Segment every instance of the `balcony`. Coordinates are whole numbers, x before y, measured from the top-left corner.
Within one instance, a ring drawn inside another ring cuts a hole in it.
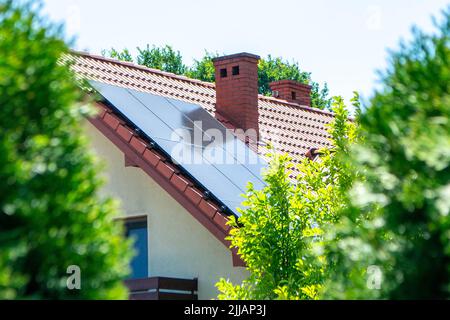
[[[134,279],[126,280],[125,284],[128,288],[130,292],[129,296],[130,300],[198,300],[197,292],[198,288],[198,283],[197,279],[184,279],[161,277],[150,277],[152,278]]]

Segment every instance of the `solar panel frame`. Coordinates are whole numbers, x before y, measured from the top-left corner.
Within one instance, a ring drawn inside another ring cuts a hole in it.
[[[204,158],[204,150],[208,145],[201,145],[189,144],[193,150],[191,154],[195,154],[197,147],[201,152],[201,157],[208,162],[207,168],[215,168],[208,171],[179,161],[173,157],[173,153],[170,153],[166,150],[172,150],[170,146],[180,142],[171,138],[167,140],[168,136],[172,137],[177,127],[184,127],[195,131],[195,120],[185,114],[195,113],[208,129],[214,128],[224,135],[228,132],[224,126],[198,105],[147,93],[94,81],[90,81],[93,88],[105,99],[106,103],[136,128],[149,141],[153,143],[158,150],[177,164],[188,177],[192,179],[213,199],[222,205],[222,210],[227,214],[240,215],[236,208],[241,206],[242,199],[238,200],[239,196],[245,192],[246,182],[252,182],[258,187],[262,187],[264,183],[259,174],[255,173],[257,169],[261,170],[266,162],[255,153],[256,159],[262,163],[250,168],[238,161],[235,154],[231,155],[239,162],[234,165],[212,163]],[[227,179],[226,192],[211,182],[211,179],[219,179],[221,178]],[[232,141],[238,145],[237,150],[244,152],[253,152],[240,140],[235,137]],[[144,111],[146,113],[145,117],[137,116]],[[218,150],[222,148],[226,152],[230,152],[223,147],[217,147]],[[183,116],[177,119],[176,112]],[[202,134],[206,134],[204,128],[201,128]],[[123,107],[126,106],[126,113]]]

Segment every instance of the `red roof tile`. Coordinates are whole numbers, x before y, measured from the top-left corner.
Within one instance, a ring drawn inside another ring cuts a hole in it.
[[[220,213],[218,212],[217,212],[214,217],[213,220],[220,228],[226,232],[230,230],[232,228],[227,224],[228,222],[228,218]]]
[[[146,142],[141,139],[137,137],[133,136],[131,139],[130,143],[133,148],[140,154],[143,154],[146,149]]]
[[[205,214],[211,218],[213,218],[217,211],[219,211],[219,208],[210,202],[204,199],[202,199],[199,205],[200,210],[202,210]]]
[[[189,199],[191,201],[196,205],[198,205],[202,199],[203,197],[202,192],[197,189],[194,187],[187,187],[187,188],[184,192],[184,193]]]
[[[190,184],[190,182],[182,176],[180,175],[174,174],[176,175],[173,175],[170,181],[176,188],[182,192],[184,192],[186,189]]]
[[[158,172],[160,172],[165,178],[170,179],[172,176],[176,171],[176,170],[174,167],[167,163],[160,161],[157,166],[156,168]]]
[[[154,152],[149,149],[146,149],[144,152],[143,156],[152,166],[157,167],[158,163],[161,161],[161,157]]]
[[[125,126],[126,125],[119,125],[119,127],[117,129],[117,133],[127,142],[129,142],[131,139],[133,135],[133,131]]]
[[[104,119],[107,125],[111,127],[112,129],[116,130],[118,128],[120,121],[117,117],[111,114],[107,113],[106,112]]]

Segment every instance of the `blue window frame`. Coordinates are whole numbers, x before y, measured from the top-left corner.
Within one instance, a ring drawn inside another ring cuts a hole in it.
[[[130,279],[147,278],[148,276],[148,230],[146,217],[138,220],[134,219],[133,220],[125,221],[126,236],[134,240],[133,248],[134,246],[135,255],[131,262],[131,272]]]

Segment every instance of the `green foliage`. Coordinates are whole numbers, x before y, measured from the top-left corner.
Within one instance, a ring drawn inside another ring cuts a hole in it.
[[[320,109],[330,109],[331,105],[331,100],[329,97],[328,87],[326,83],[321,90],[319,84],[311,80],[311,73],[302,71],[301,70],[298,63],[285,61],[281,57],[274,58],[270,55],[265,59],[261,59],[258,67],[259,90],[260,94],[271,95],[270,82],[287,79],[297,81],[301,83],[312,85],[311,96],[311,106]]]
[[[259,91],[261,94],[270,95],[271,91],[269,85],[270,82],[282,80],[287,79],[291,80],[295,80],[302,83],[309,84],[310,80],[310,73],[302,72],[297,62],[292,63],[285,61],[280,57],[274,58],[270,55],[265,59],[261,59],[259,65],[258,71],[259,85]]]
[[[183,64],[182,57],[179,51],[174,51],[171,46],[167,45],[163,47],[158,47],[154,46],[151,48],[147,44],[146,48],[142,49],[138,47],[137,50],[138,50],[137,63],[148,67],[158,69],[180,75],[185,73],[187,69],[185,65]]]
[[[312,81],[310,83],[311,87],[312,85],[311,92],[311,105],[312,107],[324,110],[329,110],[332,102],[332,100],[329,95],[329,89],[327,83],[324,84],[322,88],[320,87],[319,83]]]
[[[111,50],[102,50],[102,54],[103,56],[107,56],[111,58],[123,61],[129,62],[133,62],[133,58],[131,54],[127,48],[126,50],[126,48],[121,51],[119,51],[113,48],[109,49]]]
[[[444,14],[443,22],[436,24],[438,31],[434,34],[426,34],[414,29],[414,40],[407,44],[403,43],[398,52],[392,54],[389,69],[383,75],[383,88],[375,94],[368,109],[360,115],[364,143],[354,147],[352,155],[347,161],[364,174],[356,180],[347,208],[343,210],[341,222],[333,231],[329,242],[330,260],[334,267],[333,276],[325,291],[326,298],[446,299],[450,298],[450,101],[450,7]]]
[[[0,5],[0,105],[2,112],[0,119],[0,251],[0,299],[65,299],[69,298],[98,299],[126,298],[127,293],[121,281],[128,273],[129,243],[122,238],[122,229],[113,219],[117,213],[116,206],[109,200],[100,199],[97,194],[100,181],[97,177],[99,167],[94,158],[87,150],[87,143],[81,132],[80,124],[91,109],[82,104],[82,96],[67,67],[58,62],[61,56],[67,49],[61,38],[60,29],[46,22],[39,14],[39,9],[35,3],[1,0]],[[81,269],[81,290],[70,290],[66,289],[67,269],[71,265],[78,265]]]
[[[203,81],[210,82],[215,82],[215,68],[212,60],[220,55],[217,53],[210,53],[206,51],[204,56],[199,60],[194,60],[193,66],[186,72],[186,76]]]
[[[341,98],[334,99],[333,108],[336,116],[329,129],[333,148],[320,150],[321,155],[317,161],[312,161],[306,158],[295,169],[288,155],[271,154],[272,161],[263,176],[266,186],[261,190],[256,190],[249,184],[243,211],[238,223],[231,219],[232,228],[230,235],[231,246],[238,248],[238,253],[246,264],[250,276],[240,286],[235,286],[223,278],[217,285],[220,292],[219,299],[317,299],[323,284],[330,272],[325,257],[325,253],[316,251],[322,241],[324,228],[339,221],[339,213],[346,202],[346,191],[350,186],[355,174],[353,170],[337,159],[348,151],[348,143],[357,140],[357,132],[355,123],[348,120],[348,114]],[[295,182],[290,177],[293,169],[297,170]]]

